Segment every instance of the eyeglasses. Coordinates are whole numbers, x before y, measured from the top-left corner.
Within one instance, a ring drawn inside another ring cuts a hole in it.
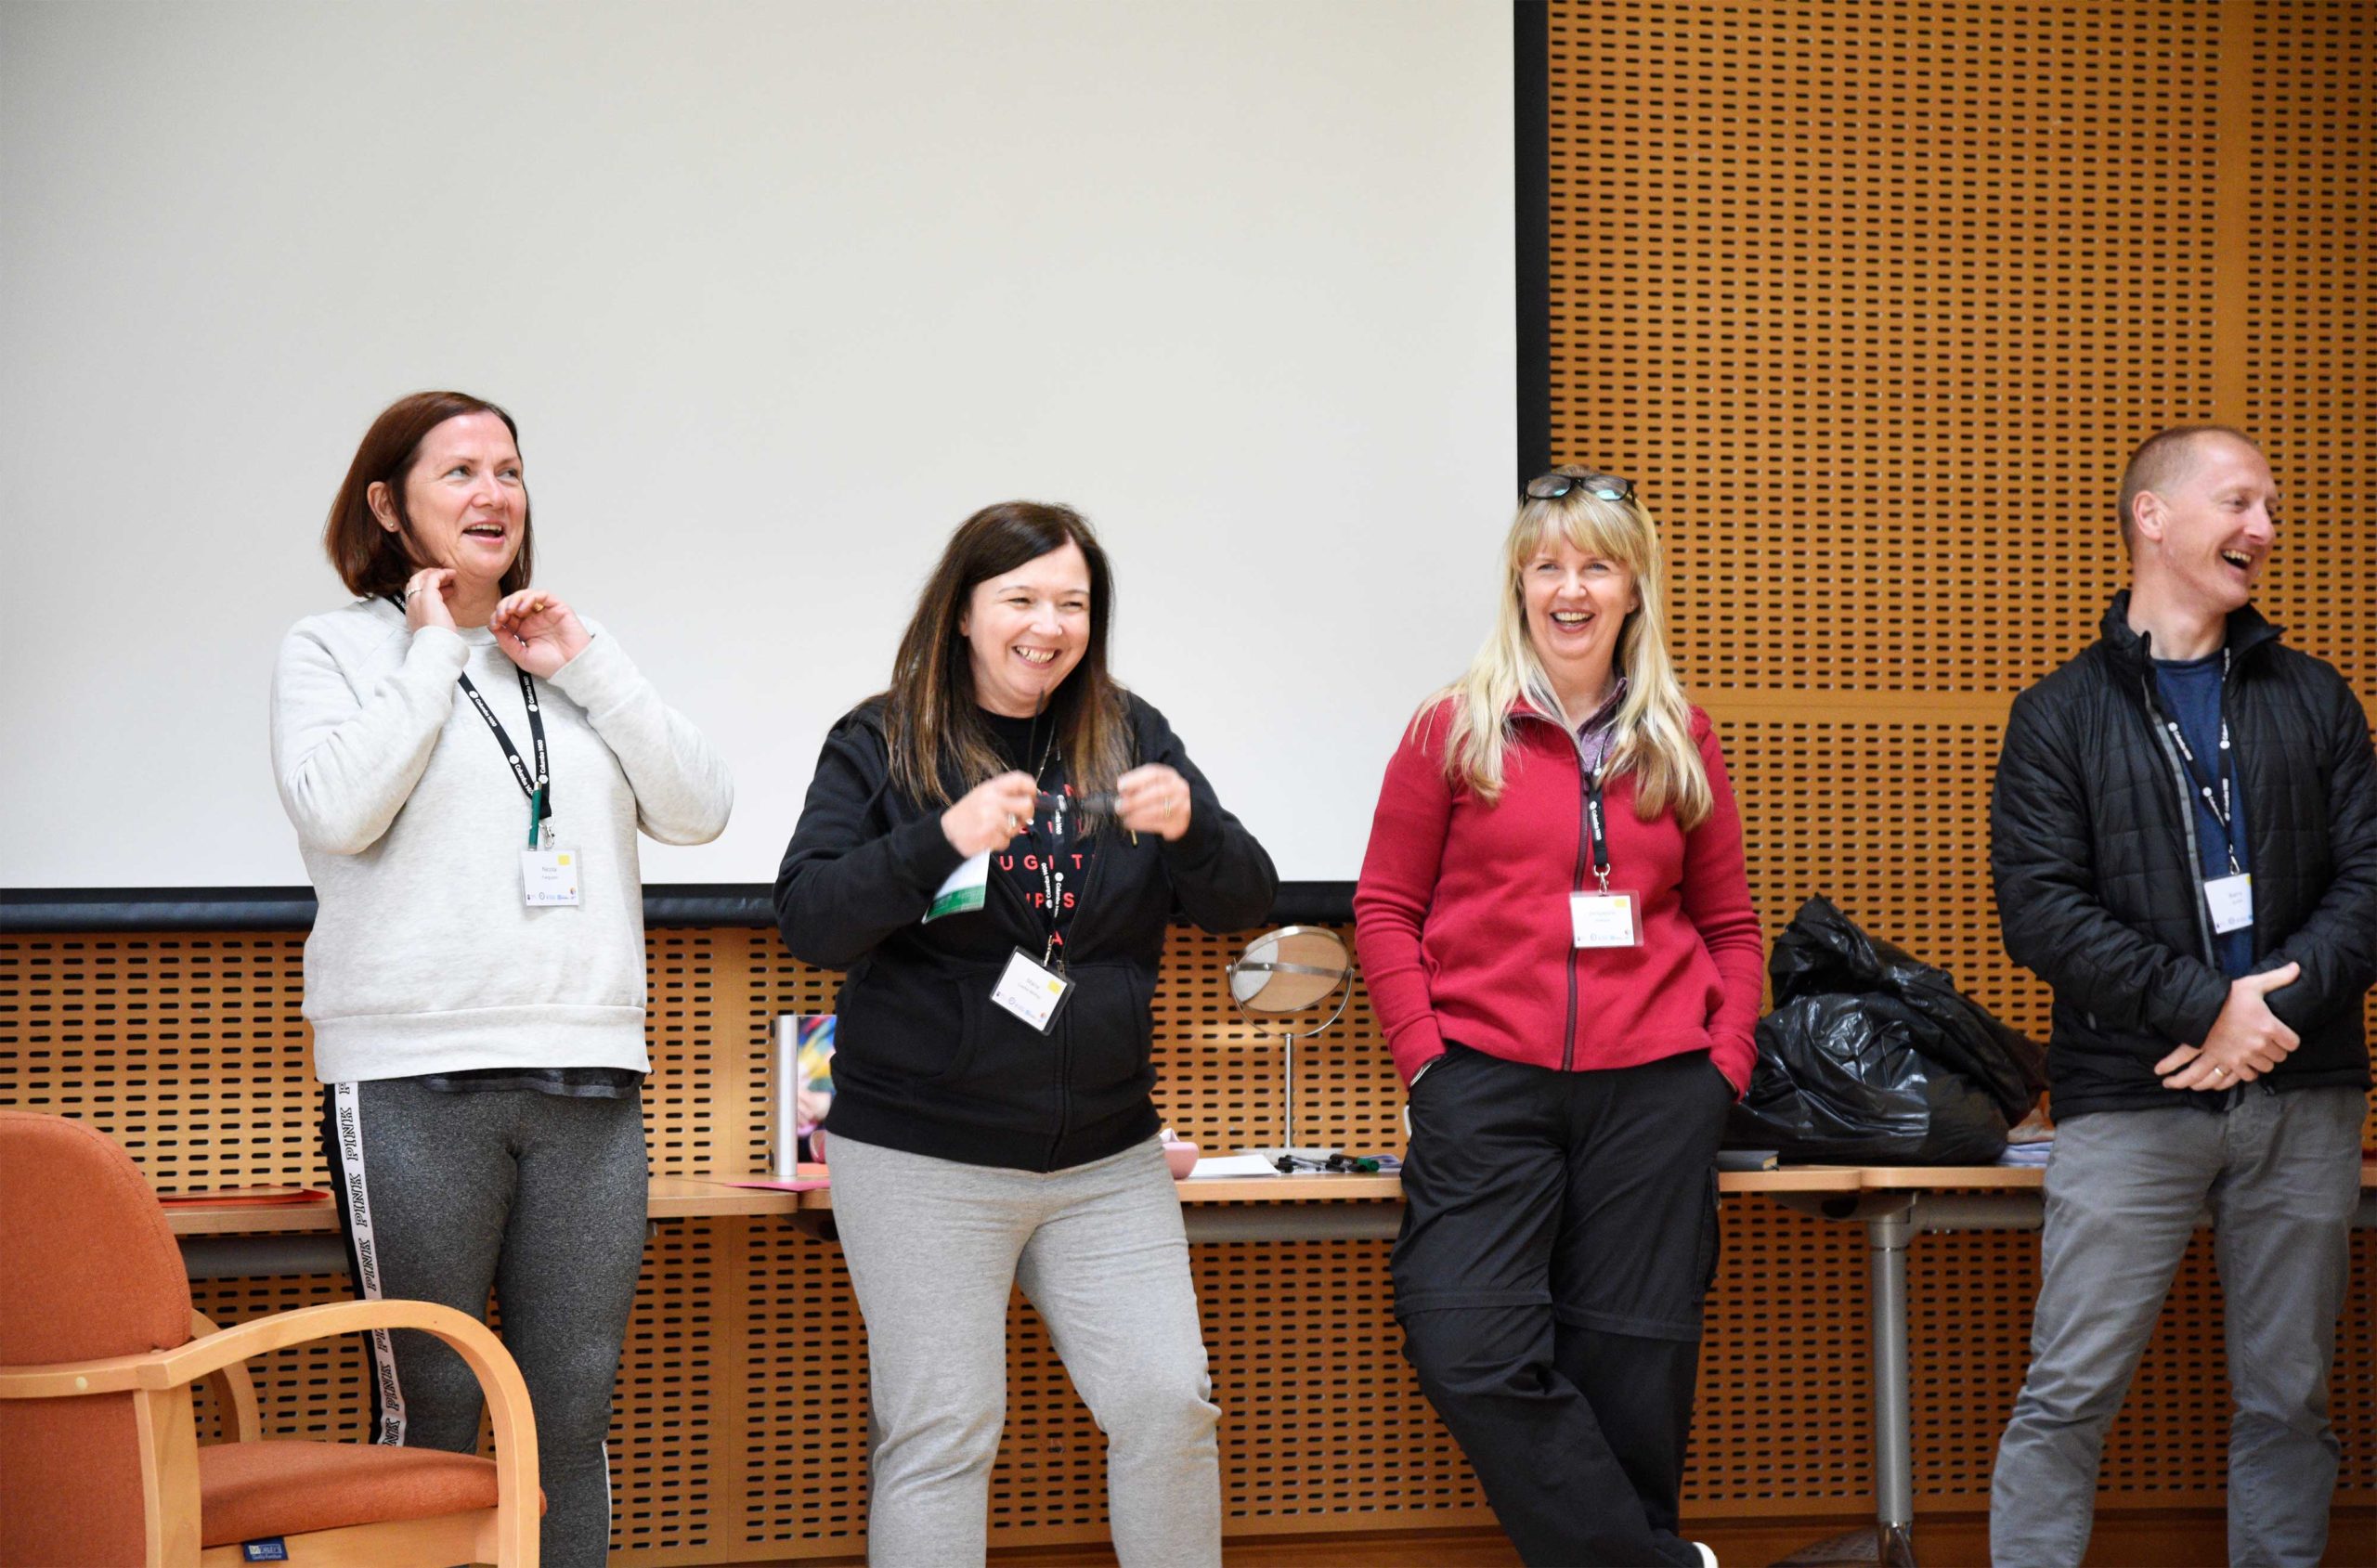
[[[1578,490],[1609,502],[1624,502],[1632,497],[1634,486],[1630,479],[1591,472],[1572,473],[1556,470],[1529,481],[1525,487],[1526,498],[1537,499],[1556,499]]]

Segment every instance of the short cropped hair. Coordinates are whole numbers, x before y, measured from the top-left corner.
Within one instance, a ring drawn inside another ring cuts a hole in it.
[[[2117,506],[2121,538],[2126,551],[2135,551],[2135,499],[2143,491],[2161,491],[2185,478],[2191,470],[2194,447],[2200,438],[2211,435],[2228,436],[2259,451],[2258,444],[2240,430],[2224,425],[2200,424],[2168,427],[2147,438],[2133,451],[2124,469],[2120,486]]]

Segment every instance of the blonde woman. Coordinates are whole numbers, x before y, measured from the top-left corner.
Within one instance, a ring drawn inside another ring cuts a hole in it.
[[[1528,1563],[1704,1563],[1714,1555],[1678,1536],[1678,1495],[1696,1374],[1701,1304],[1717,1256],[1713,1160],[1726,1108],[1749,1081],[1760,993],[1761,938],[1747,886],[1740,823],[1709,720],[1685,700],[1666,647],[1657,530],[1627,480],[1566,467],[1531,482],[1503,546],[1507,575],[1493,630],[1465,676],[1422,706],[1388,765],[1355,903],[1362,969],[1411,1102],[1404,1223],[1391,1263],[1408,1357]]]

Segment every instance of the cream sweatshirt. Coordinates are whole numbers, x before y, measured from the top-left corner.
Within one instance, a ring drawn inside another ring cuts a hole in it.
[[[696,729],[665,705],[612,638],[589,622],[590,645],[538,691],[550,761],[553,842],[579,856],[579,904],[530,908],[524,902],[520,854],[527,843],[529,805],[492,733],[455,680],[466,670],[534,773],[533,743],[515,668],[487,629],[408,631],[402,613],[387,602],[365,601],[298,622],[281,646],[272,692],[271,743],[276,780],[319,901],[305,953],[305,1015],[314,1028],[316,1076],[325,1083],[508,1066],[649,1068],[644,1041],[645,961],[636,833],[675,845],[707,842],[724,830],[733,799],[723,763]]]

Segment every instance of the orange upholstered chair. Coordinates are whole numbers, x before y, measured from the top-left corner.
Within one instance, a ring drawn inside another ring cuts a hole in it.
[[[444,1565],[467,1561],[535,1568],[541,1502],[530,1400],[515,1365],[486,1326],[445,1306],[405,1301],[339,1302],[281,1314],[218,1330],[193,1312],[183,1262],[156,1198],[127,1155],[103,1134],[66,1118],[0,1110],[0,1566],[28,1568],[98,1563],[206,1568],[243,1562],[240,1542],[279,1536],[292,1563]],[[399,1326],[429,1331],[463,1356],[487,1395],[497,1458],[390,1446],[255,1440],[255,1399],[242,1364],[260,1353],[348,1333]],[[201,1448],[196,1442],[192,1387],[213,1381],[233,1440]]]

